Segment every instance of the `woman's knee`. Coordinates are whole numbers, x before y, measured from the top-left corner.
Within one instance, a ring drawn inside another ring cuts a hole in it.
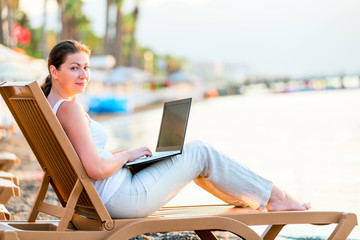
[[[185,145],[184,150],[184,155],[192,161],[197,161],[204,160],[208,159],[211,147],[207,144],[200,140],[196,140],[189,142]]]
[[[202,149],[207,148],[207,144],[200,140],[194,140],[192,141],[191,141],[185,144],[185,150],[198,150]]]

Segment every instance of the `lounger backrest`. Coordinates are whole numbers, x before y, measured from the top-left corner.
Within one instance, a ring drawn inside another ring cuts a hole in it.
[[[37,82],[31,82],[11,83],[0,85],[0,92],[3,97],[23,134],[31,148],[44,172],[50,177],[50,182],[60,201],[64,208],[77,181],[80,180],[84,188],[79,198],[75,208],[87,212],[91,213],[92,211],[97,212],[97,216],[102,219],[101,215],[104,214],[107,219],[108,214],[100,198],[85,171],[77,154],[57,118],[54,114],[43,93]]]

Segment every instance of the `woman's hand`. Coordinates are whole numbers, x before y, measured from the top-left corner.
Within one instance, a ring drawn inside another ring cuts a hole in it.
[[[139,148],[131,150],[129,150],[126,152],[130,155],[129,156],[128,162],[130,162],[134,161],[139,158],[144,156],[148,157],[146,156],[152,156],[152,154],[150,150],[146,147],[141,147]]]

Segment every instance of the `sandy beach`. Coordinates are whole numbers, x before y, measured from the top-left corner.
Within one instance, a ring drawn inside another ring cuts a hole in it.
[[[222,151],[244,163],[262,175],[280,185],[300,199],[312,202],[314,210],[346,211],[360,214],[360,200],[358,172],[360,168],[360,113],[356,106],[360,98],[360,89],[331,91],[291,93],[292,94],[254,93],[243,96],[232,96],[193,103],[188,130],[187,141],[199,138],[216,146]],[[0,142],[0,150],[15,153],[21,160],[21,164],[10,171],[19,177],[22,196],[12,198],[7,207],[15,221],[26,219],[40,183],[39,176],[40,168],[30,148],[22,136],[15,136]],[[150,110],[122,116],[104,116],[96,118],[111,132],[109,141],[111,150],[118,148],[129,148],[141,145],[152,145],[158,128],[147,128],[149,122],[159,121],[160,108],[155,108]],[[210,203],[218,203],[217,199],[201,191],[195,186],[191,184],[168,204],[179,205]],[[289,227],[280,240],[302,232],[301,236],[314,236],[321,240],[322,233],[327,234],[329,228],[324,228],[320,231]],[[152,236],[141,236],[136,239],[179,239],[179,233],[171,234],[156,234]],[[191,233],[182,233],[182,239],[199,239]],[[356,228],[350,239],[360,239],[359,229]],[[228,234],[221,233],[221,239],[237,239]],[[50,193],[47,200],[57,202],[54,194]],[[125,128],[127,132],[121,136],[119,132]],[[196,198],[191,197],[196,192]]]

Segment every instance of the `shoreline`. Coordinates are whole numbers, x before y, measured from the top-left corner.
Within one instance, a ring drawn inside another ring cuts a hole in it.
[[[150,110],[160,108],[163,106],[163,102],[158,102],[156,103],[155,103],[139,107],[135,108],[131,113],[113,113],[115,114],[107,113],[102,113],[98,114],[92,113],[89,114],[91,118],[101,123],[103,121],[116,117],[124,116],[128,115],[135,114]]]

